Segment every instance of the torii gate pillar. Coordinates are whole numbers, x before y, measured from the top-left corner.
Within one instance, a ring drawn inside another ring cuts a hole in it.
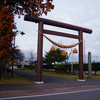
[[[78,81],[86,81],[84,80],[83,71],[83,43],[82,41],[79,45],[79,77]],[[81,29],[79,32],[79,41],[82,40],[83,40],[83,31]]]
[[[39,32],[38,35],[38,42],[37,55],[37,72],[36,79],[35,83],[38,84],[43,84],[44,82],[42,80],[42,69],[43,65],[42,61],[43,53],[43,34],[42,36]],[[38,25],[38,30],[42,32],[43,32],[43,21],[40,21]]]

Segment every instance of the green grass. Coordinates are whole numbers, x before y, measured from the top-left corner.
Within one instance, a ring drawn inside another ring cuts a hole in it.
[[[14,74],[12,78],[11,75],[11,73],[8,73],[1,82],[1,80],[0,79],[0,84],[15,84],[28,83],[32,83],[34,82],[27,79]]]
[[[97,71],[97,73],[100,73],[100,71]],[[95,72],[95,71],[94,70],[94,72]]]
[[[45,75],[48,75],[58,77],[66,78],[74,80],[77,80],[78,78],[78,76],[73,76],[69,74],[57,72],[45,72],[43,71],[44,76]]]
[[[71,75],[66,73],[54,72],[44,71],[42,72],[44,75],[48,75],[52,76],[65,78],[73,80],[78,80],[79,78],[79,76],[77,75]],[[100,75],[92,75],[92,79],[88,79],[88,76],[84,76],[84,79],[87,80],[100,80]],[[26,71],[29,72],[34,73],[34,70],[31,70],[26,68],[26,69],[22,71]]]
[[[54,72],[45,72],[43,71],[44,76],[45,75],[48,75],[57,77],[61,77],[73,80],[78,80],[79,78],[79,76],[77,75],[72,75],[64,73]],[[87,80],[100,80],[100,75],[92,75],[92,79],[88,79],[88,76],[84,76],[84,79]]]
[[[66,74],[65,73],[53,72],[44,71],[42,72],[44,75],[48,75],[58,77],[66,78]]]

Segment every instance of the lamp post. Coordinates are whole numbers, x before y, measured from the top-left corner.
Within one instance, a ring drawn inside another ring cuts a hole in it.
[[[84,50],[84,63],[86,63],[86,57],[85,46],[85,39],[84,42],[84,48],[83,46]]]
[[[12,57],[14,60],[15,56],[14,58],[15,46],[15,39],[16,35],[20,32],[21,35],[23,36],[25,33],[22,31],[18,31],[18,29],[15,33],[14,40],[14,45]],[[13,62],[12,65],[12,72],[11,77],[13,77]]]
[[[78,53],[78,51],[75,47],[72,52],[74,55],[74,53]],[[73,61],[71,64],[71,72],[73,72]]]

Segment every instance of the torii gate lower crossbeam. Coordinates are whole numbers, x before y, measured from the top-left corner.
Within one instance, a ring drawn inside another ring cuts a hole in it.
[[[55,35],[67,37],[72,38],[79,39],[79,41],[83,40],[83,32],[90,33],[92,33],[92,30],[90,29],[85,28],[77,26],[64,23],[55,21],[42,18],[32,16],[26,15],[24,18],[24,20],[34,22],[40,23],[39,24],[38,30],[43,33]],[[43,46],[43,34],[42,36],[39,32],[38,34],[38,47],[37,51],[38,49],[37,54],[37,75],[36,82],[37,84],[41,84],[43,83],[42,78],[42,66],[43,66],[42,62]],[[69,29],[78,31],[80,33],[77,35],[73,35],[65,33],[52,31],[51,30],[47,30],[43,29],[43,25],[45,24],[55,26]],[[83,72],[83,43],[82,41],[79,45],[79,81],[84,81]]]

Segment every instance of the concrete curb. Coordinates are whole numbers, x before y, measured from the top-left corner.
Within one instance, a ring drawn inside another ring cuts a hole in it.
[[[69,87],[65,88],[67,87],[63,88],[57,88],[51,89],[37,90],[16,90],[4,91],[0,91],[0,95],[7,95],[14,94],[18,94],[31,93],[35,93],[39,92],[37,93],[42,92],[47,92],[60,91],[70,90],[81,89],[85,89],[89,88],[87,89],[92,88],[99,88],[100,86],[98,85],[93,85],[89,86],[85,86],[73,87],[67,88]]]

